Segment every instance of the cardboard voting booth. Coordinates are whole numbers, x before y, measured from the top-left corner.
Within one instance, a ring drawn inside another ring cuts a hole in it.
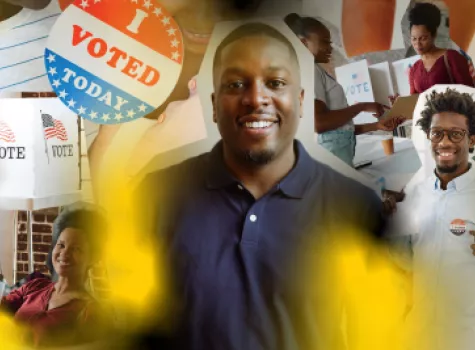
[[[348,104],[352,105],[363,102],[375,102],[371,78],[367,60],[363,60],[335,68],[336,78],[338,82],[344,89]],[[353,119],[355,124],[362,124],[374,122],[377,120],[370,113],[361,113]]]
[[[420,59],[420,55],[416,55],[408,58],[393,62],[392,61],[392,66],[394,73],[394,77],[395,75],[397,89],[400,96],[406,96],[410,95],[409,72],[409,70],[416,61]]]
[[[371,65],[369,67],[370,76],[374,94],[374,101],[380,103],[388,106],[389,98],[387,97],[394,95],[393,82],[392,83],[391,72],[390,67],[388,62],[382,62],[377,64]]]
[[[57,98],[8,98],[0,100],[0,209],[31,210],[68,204],[78,200],[80,195],[79,138],[78,117],[71,112]]]

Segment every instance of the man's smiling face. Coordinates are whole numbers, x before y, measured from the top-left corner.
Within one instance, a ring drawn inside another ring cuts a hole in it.
[[[443,112],[433,115],[429,132],[429,135],[438,132],[445,132],[442,139],[438,142],[431,142],[432,155],[436,163],[438,173],[454,173],[467,168],[469,156],[469,149],[475,145],[475,136],[470,136],[468,128],[468,120],[466,116],[451,112]],[[449,139],[447,132],[457,133],[456,135],[465,133],[460,142],[454,142]]]
[[[299,65],[296,58],[291,52],[287,45],[274,38],[256,35],[242,38],[235,41],[222,50],[218,64],[214,71],[214,84],[215,91],[213,95],[214,117],[224,142],[224,148],[240,158],[245,158],[257,164],[264,164],[283,154],[292,145],[302,111],[303,92],[300,83]]]

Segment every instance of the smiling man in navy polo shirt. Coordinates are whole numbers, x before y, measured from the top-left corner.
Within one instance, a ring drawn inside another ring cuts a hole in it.
[[[142,186],[147,204],[141,203],[140,210],[145,209],[154,224],[152,230],[171,255],[172,276],[184,311],[177,343],[173,343],[172,349],[215,350],[272,350],[343,349],[342,330],[342,296],[317,277],[321,271],[317,265],[314,269],[315,280],[302,279],[304,252],[329,249],[333,243],[343,239],[343,227],[350,225],[370,234],[377,234],[381,228],[381,202],[372,191],[311,158],[300,142],[294,139],[302,113],[303,91],[301,87],[299,62],[293,46],[278,30],[263,24],[249,23],[237,28],[226,37],[216,51],[213,69],[214,87],[213,100],[213,117],[223,138],[210,152],[148,176]],[[309,292],[317,280],[320,299]]]

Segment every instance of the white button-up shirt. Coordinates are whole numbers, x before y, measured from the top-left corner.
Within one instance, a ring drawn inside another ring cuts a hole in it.
[[[413,310],[408,320],[410,343],[416,342],[415,349],[445,350],[449,349],[464,350],[475,349],[475,258],[470,247],[474,240],[468,231],[475,230],[475,172],[473,168],[450,182],[445,190],[440,189],[440,182],[435,175],[409,189],[404,200],[393,219],[392,228],[394,234],[410,237],[412,252],[413,286]]]

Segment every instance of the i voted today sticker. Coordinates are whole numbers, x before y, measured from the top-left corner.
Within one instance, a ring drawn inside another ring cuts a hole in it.
[[[463,235],[466,232],[467,226],[465,221],[461,219],[455,219],[451,222],[450,226],[450,230],[454,235],[459,236]]]
[[[176,85],[181,72],[184,52],[181,33],[175,21],[157,1],[147,0],[75,0],[57,20],[50,34],[44,56],[47,74],[52,87],[62,102],[78,115],[93,122],[103,124],[114,124],[127,122],[143,117],[164,103]]]

